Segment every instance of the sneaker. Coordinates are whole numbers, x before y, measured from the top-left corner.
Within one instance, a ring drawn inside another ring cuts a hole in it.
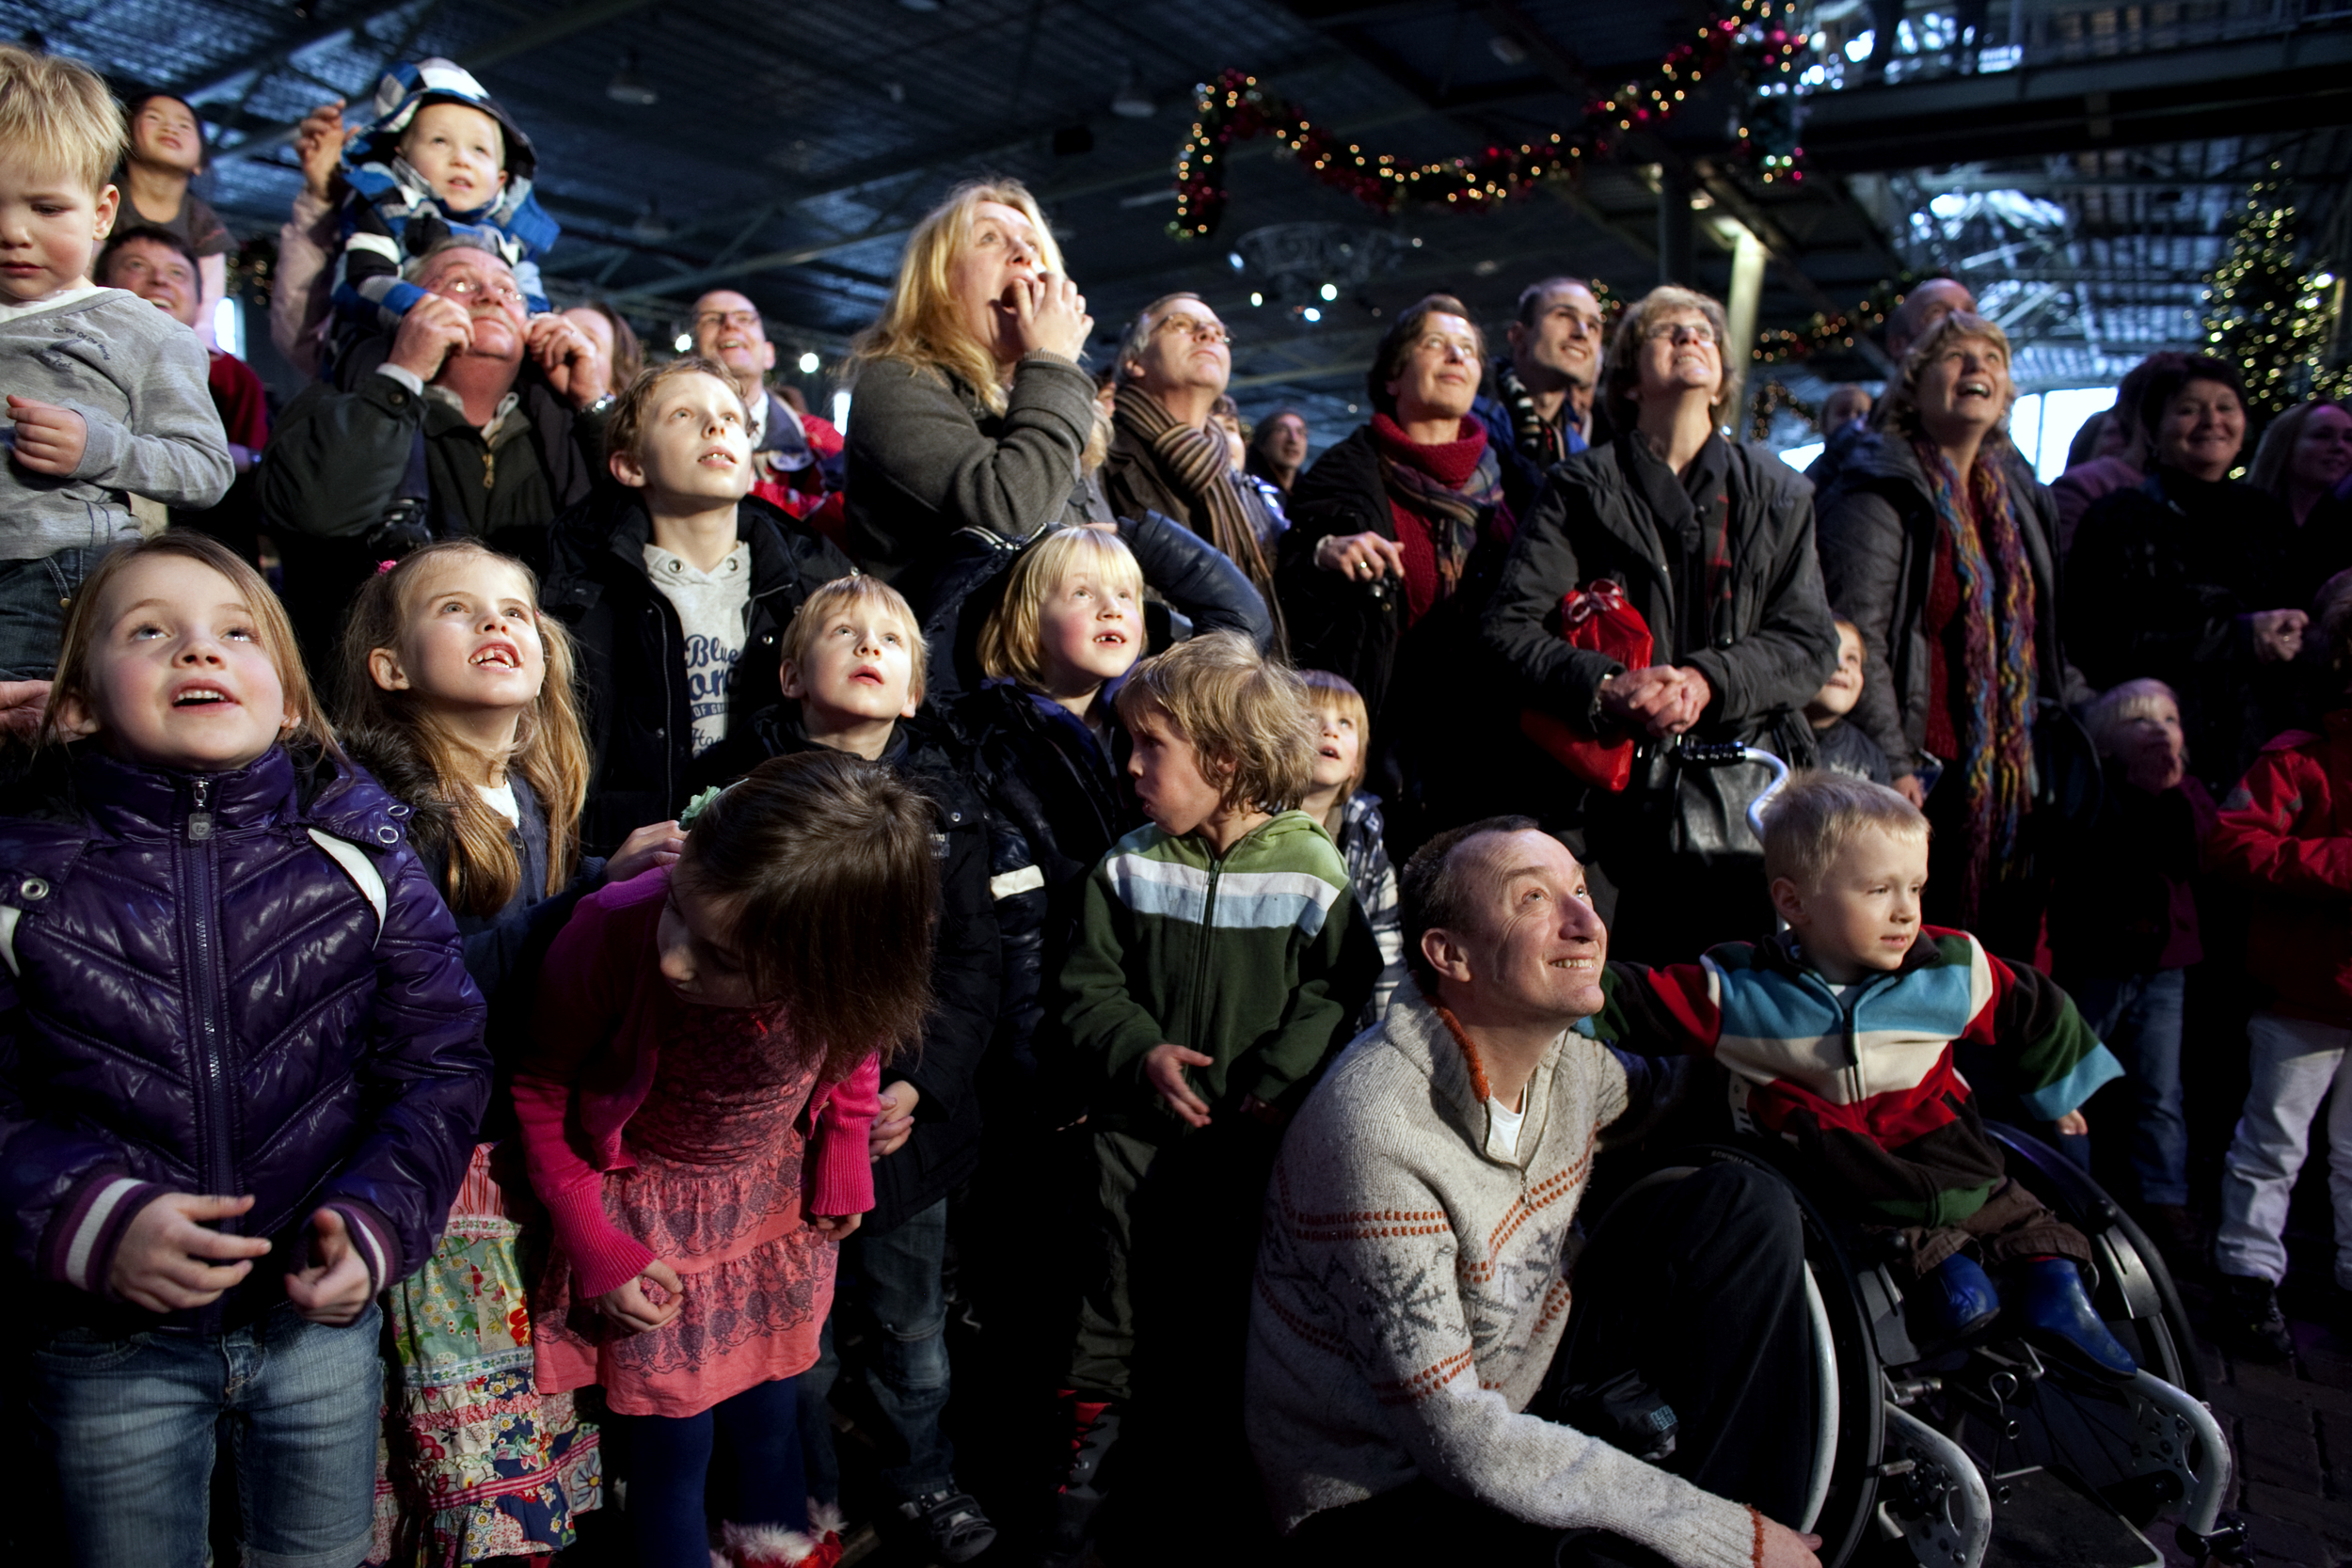
[[[2258,1276],[2221,1275],[2223,1293],[2221,1325],[2226,1340],[2233,1351],[2258,1361],[2274,1362],[2287,1358],[2296,1348],[2271,1281]]]
[[[932,1556],[940,1562],[961,1565],[981,1554],[993,1544],[998,1533],[975,1498],[950,1486],[898,1503],[898,1513],[926,1537]]]
[[[2051,1350],[2080,1365],[2115,1378],[2129,1379],[2137,1370],[2135,1360],[2099,1317],[2084,1289],[2081,1273],[2074,1260],[2061,1257],[2043,1257],[2028,1259],[2015,1271],[2022,1300],[2016,1304],[2027,1337],[2039,1345]]]

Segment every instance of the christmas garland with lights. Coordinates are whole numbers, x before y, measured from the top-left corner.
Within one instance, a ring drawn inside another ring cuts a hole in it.
[[[1588,157],[1605,155],[1623,134],[1660,128],[1673,118],[1708,74],[1730,72],[1744,87],[1788,76],[1809,45],[1804,35],[1772,20],[1796,11],[1793,0],[1725,0],[1722,11],[1667,54],[1651,72],[1586,105],[1581,119],[1546,137],[1512,147],[1491,146],[1476,156],[1415,166],[1388,153],[1371,153],[1311,121],[1299,105],[1266,89],[1253,74],[1235,69],[1199,88],[1195,119],[1175,166],[1178,205],[1169,231],[1180,239],[1206,237],[1218,227],[1227,200],[1225,169],[1231,149],[1259,136],[1273,135],[1320,181],[1388,214],[1408,205],[1476,212],[1525,195],[1545,180],[1563,175]],[[1767,182],[1802,179],[1785,96],[1750,103],[1772,111],[1739,128],[1740,144]]]
[[[1882,326],[1899,305],[1916,279],[1907,278],[1881,282],[1868,297],[1859,301],[1851,313],[1817,313],[1801,328],[1775,328],[1759,331],[1753,357],[1756,363],[1775,364],[1806,359],[1818,353],[1851,348],[1862,332]]]

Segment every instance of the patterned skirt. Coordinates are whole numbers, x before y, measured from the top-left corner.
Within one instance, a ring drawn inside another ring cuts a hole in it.
[[[541,1394],[534,1385],[532,1330],[516,1242],[532,1201],[515,1150],[497,1161],[509,1181],[493,1171],[493,1145],[477,1146],[444,1233],[425,1266],[386,1294],[387,1407],[380,1446],[374,1544],[367,1562],[450,1568],[492,1558],[550,1554],[573,1544],[575,1516],[598,1507],[601,1482],[597,1427],[577,1419],[572,1392]]]

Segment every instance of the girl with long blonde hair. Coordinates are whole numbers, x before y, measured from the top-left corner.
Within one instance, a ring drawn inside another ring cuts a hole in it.
[[[535,579],[524,564],[467,540],[430,545],[380,570],[357,594],[343,631],[342,714],[352,751],[408,809],[408,836],[458,923],[468,973],[491,1008],[487,1037],[503,1080],[525,1046],[539,958],[585,892],[676,859],[675,823],[641,830],[610,863],[580,856],[579,829],[591,768],[575,696],[571,641],[561,625],[540,614]],[[422,1268],[389,1291],[396,1388],[388,1394],[389,1487],[378,1486],[377,1544],[455,1562],[570,1545],[576,1514],[598,1504],[598,1430],[576,1419],[571,1393],[537,1394],[516,1222],[502,1183],[517,1174],[497,1150],[512,1121],[506,1094],[499,1092],[437,1246]]]

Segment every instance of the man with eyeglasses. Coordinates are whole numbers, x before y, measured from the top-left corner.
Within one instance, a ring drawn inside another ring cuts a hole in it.
[[[1503,491],[1515,515],[1526,516],[1551,467],[1588,447],[1593,393],[1599,376],[1607,325],[1597,297],[1582,280],[1556,276],[1530,285],[1519,296],[1516,319],[1507,329],[1508,354],[1495,358],[1489,366],[1491,394],[1478,399],[1470,413],[1486,426],[1492,447],[1502,458]]]
[[[1154,301],[1130,323],[1118,352],[1114,435],[1101,476],[1104,493],[1115,515],[1136,519],[1154,511],[1185,524],[1237,563],[1273,607],[1270,562],[1274,537],[1283,526],[1256,487],[1233,464],[1226,434],[1215,421],[1215,411],[1232,375],[1232,337],[1214,310],[1195,293],[1179,292]]]
[[[560,314],[530,319],[522,293],[504,260],[463,239],[448,242],[403,270],[425,293],[391,337],[363,341],[337,361],[338,385],[313,384],[286,407],[262,469],[263,511],[286,564],[285,597],[312,671],[330,670],[342,610],[357,582],[378,564],[433,538],[473,537],[535,562],[543,553],[546,526],[559,510],[585,498],[599,468],[608,370],[595,343]]]
[[[731,290],[716,290],[704,294],[694,303],[691,325],[695,353],[723,367],[748,409],[755,475],[753,494],[805,519],[842,487],[844,440],[830,421],[798,412],[766,386],[766,376],[774,369],[776,350],[765,333],[761,312],[745,295]]]

